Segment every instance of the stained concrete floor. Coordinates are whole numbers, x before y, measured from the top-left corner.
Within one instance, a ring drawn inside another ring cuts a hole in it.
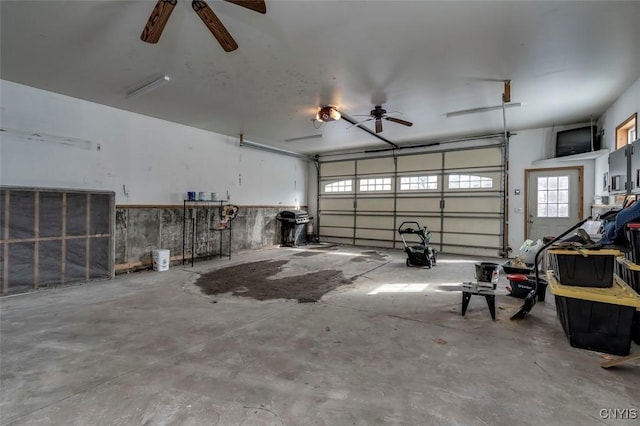
[[[407,268],[402,251],[378,250],[382,256],[361,258],[362,247],[342,247],[312,256],[299,255],[306,249],[270,249],[236,255],[232,258],[198,263],[193,268],[174,265],[168,272],[139,272],[109,280],[1,298],[1,372],[0,425],[445,425],[634,424],[634,420],[616,420],[600,410],[627,410],[627,419],[640,408],[640,363],[636,362],[608,370],[598,367],[606,355],[570,347],[563,333],[550,295],[522,321],[508,320],[522,303],[506,295],[503,276],[498,289],[496,322],[491,319],[483,297],[473,296],[466,317],[461,316],[460,282],[474,278],[474,262],[487,259],[441,255],[436,269]],[[261,301],[228,295],[205,296],[194,284],[199,274],[227,266],[262,259],[290,260],[279,275],[301,275],[318,270],[340,268],[346,276],[356,280],[325,295],[319,303],[300,303],[290,300]],[[632,352],[640,351],[633,343]]]

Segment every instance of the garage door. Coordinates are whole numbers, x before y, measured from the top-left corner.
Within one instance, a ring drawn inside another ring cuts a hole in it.
[[[504,175],[501,145],[481,148],[342,161],[321,162],[319,170],[319,233],[322,241],[381,247],[403,247],[396,228],[404,221],[415,221],[432,231],[432,242],[441,252],[494,256],[501,250],[502,232],[504,221],[503,195]]]

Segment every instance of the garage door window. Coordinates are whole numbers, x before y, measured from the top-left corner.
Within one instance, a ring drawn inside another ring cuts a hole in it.
[[[325,192],[350,192],[353,190],[352,185],[352,180],[342,180],[344,181],[339,181],[330,183],[325,185],[324,188]]]
[[[448,189],[489,189],[493,187],[493,179],[488,177],[481,176],[475,175],[461,175],[453,174],[448,176]]]
[[[541,218],[544,217],[569,217],[569,176],[554,176],[552,177],[538,177],[538,182],[537,193],[538,197],[537,208],[537,216]]]
[[[426,175],[424,176],[418,176],[400,177],[400,190],[403,191],[434,190],[438,190],[438,175]]]
[[[373,178],[369,179],[360,179],[359,184],[359,190],[363,192],[378,191],[391,191],[391,178]]]

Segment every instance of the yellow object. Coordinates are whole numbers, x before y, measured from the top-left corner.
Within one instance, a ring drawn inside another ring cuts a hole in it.
[[[634,263],[622,256],[618,256],[617,258],[616,256],[616,261],[620,264],[624,265],[629,270],[636,271],[640,271],[640,265],[638,265]]]
[[[561,255],[581,255],[586,256],[607,255],[620,256],[623,254],[621,251],[613,249],[592,250],[582,249],[575,249],[570,250],[564,249],[549,249],[546,251],[550,254]]]
[[[563,285],[557,280],[552,272],[547,272],[547,279],[549,287],[552,294],[559,296],[597,302],[634,307],[640,311],[640,296],[619,277],[614,274],[612,287],[608,288],[586,287],[571,286]]]

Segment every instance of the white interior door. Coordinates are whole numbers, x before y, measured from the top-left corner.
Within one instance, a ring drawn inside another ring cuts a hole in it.
[[[526,170],[527,188],[527,209],[526,238],[534,240],[541,239],[546,236],[556,236],[577,223],[582,219],[582,203],[583,195],[582,168],[571,168],[530,170]]]

